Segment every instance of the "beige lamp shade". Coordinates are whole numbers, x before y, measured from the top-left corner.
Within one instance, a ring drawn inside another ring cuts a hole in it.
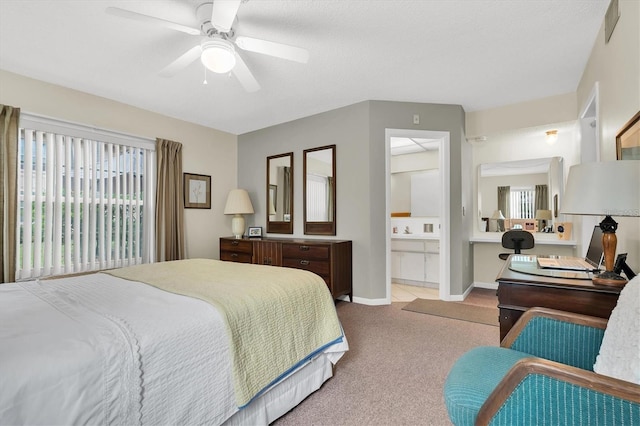
[[[536,212],[535,219],[538,220],[551,220],[552,218],[552,214],[551,210],[537,210]]]
[[[561,207],[562,214],[609,216],[640,216],[640,160],[620,160],[614,161],[577,164],[570,168],[569,174]]]
[[[253,214],[254,210],[250,199],[248,194],[246,190],[242,189],[233,189],[229,193],[224,211],[224,214]]]
[[[491,219],[500,220],[504,220],[505,218],[501,210],[495,210],[493,214],[491,218]]]
[[[244,235],[245,225],[245,221],[241,214],[253,214],[254,210],[247,191],[243,189],[233,189],[229,193],[224,211],[224,214],[233,214],[232,223],[232,232],[235,237],[239,239]]]

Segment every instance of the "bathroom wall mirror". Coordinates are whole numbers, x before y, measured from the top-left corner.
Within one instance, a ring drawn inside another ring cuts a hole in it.
[[[308,235],[336,235],[336,145],[331,145],[311,149],[303,150],[303,209],[304,233]]]
[[[293,152],[288,153],[277,155],[267,157],[266,182],[266,197],[267,233],[293,234]]]
[[[478,165],[478,204],[480,220],[479,226],[481,231],[501,231],[520,226],[524,229],[535,231],[550,229],[554,221],[558,220],[558,206],[563,194],[563,157],[558,157],[543,158],[493,163],[486,163]]]

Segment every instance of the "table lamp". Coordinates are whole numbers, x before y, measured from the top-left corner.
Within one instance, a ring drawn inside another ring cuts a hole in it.
[[[595,285],[623,286],[628,281],[613,271],[617,240],[616,234],[617,224],[611,216],[627,216],[636,217],[640,216],[640,160],[623,160],[607,162],[587,163],[571,166],[561,207],[562,214],[606,216],[599,225],[603,232],[602,241],[606,270],[592,278]]]
[[[238,239],[242,238],[245,228],[245,221],[242,215],[245,214],[253,214],[254,210],[247,191],[243,189],[234,189],[229,192],[224,212],[224,214],[233,214],[232,223],[232,234]]]
[[[501,231],[500,220],[504,221],[506,219],[501,211],[502,210],[495,210],[493,214],[491,218],[491,219],[496,220],[496,232],[500,232]]]
[[[541,222],[542,227],[539,227],[539,231],[541,231],[545,229],[547,225],[547,221],[552,219],[552,214],[551,210],[539,209],[541,210],[536,210],[536,212],[535,219],[542,222],[542,224]]]

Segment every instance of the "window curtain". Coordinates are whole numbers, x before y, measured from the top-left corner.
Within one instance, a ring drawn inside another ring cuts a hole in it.
[[[2,255],[2,266],[0,266],[0,283],[15,282],[16,254],[16,228],[17,206],[17,164],[18,130],[20,109],[0,104],[0,227],[0,251]]]
[[[283,199],[284,213],[290,215],[291,211],[290,193],[291,183],[291,167],[283,167],[284,190],[282,196]]]
[[[511,217],[510,210],[510,186],[498,186],[497,189],[497,208],[502,212],[503,216],[507,219]],[[498,231],[505,231],[504,224],[504,220],[498,220]]]
[[[333,215],[334,207],[332,193],[333,195],[334,178],[330,176],[328,177],[327,178],[327,213],[328,219],[326,220],[330,222],[334,220]]]
[[[181,143],[158,138],[156,142],[156,168],[157,172],[156,199],[156,261],[162,261],[180,260],[185,257],[184,239],[183,198],[182,147]]]
[[[548,187],[545,183],[541,185],[535,185],[535,210],[548,210],[548,198],[549,200],[548,193]]]
[[[535,185],[534,215],[535,215],[535,211],[540,210],[549,210],[549,204],[548,199],[549,201],[548,192],[548,185],[544,184],[539,185]],[[538,229],[542,231],[543,225],[542,227],[543,221],[539,219],[538,224]]]

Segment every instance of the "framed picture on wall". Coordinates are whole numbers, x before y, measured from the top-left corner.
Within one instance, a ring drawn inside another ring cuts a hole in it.
[[[184,208],[190,208],[211,209],[211,176],[187,173],[184,173]]]
[[[616,136],[616,156],[617,160],[640,160],[640,110],[630,121],[626,123]]]

